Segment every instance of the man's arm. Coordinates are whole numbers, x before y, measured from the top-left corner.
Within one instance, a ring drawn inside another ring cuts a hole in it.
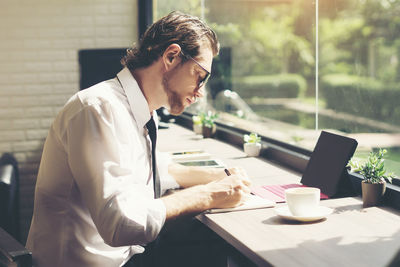
[[[176,181],[181,187],[186,188],[202,184],[207,184],[213,181],[223,179],[226,175],[223,168],[208,168],[192,166],[188,167],[177,163],[173,163],[168,166],[168,172]],[[244,180],[246,176],[245,171],[240,168],[230,168],[229,170],[231,174],[239,174]],[[249,183],[249,181],[246,182]]]
[[[194,186],[161,198],[166,208],[166,221],[172,220],[178,217],[186,215],[193,215],[212,208],[225,208],[238,206],[243,203],[250,192],[249,183],[247,177],[235,174],[231,176],[227,176],[222,179],[213,181],[207,184]]]

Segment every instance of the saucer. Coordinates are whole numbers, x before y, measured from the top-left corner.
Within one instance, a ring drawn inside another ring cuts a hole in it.
[[[309,215],[303,216],[295,216],[291,214],[287,205],[275,208],[275,213],[276,211],[277,215],[285,219],[306,222],[310,222],[320,220],[324,218],[333,212],[332,208],[325,207],[323,206],[319,206],[316,211]]]

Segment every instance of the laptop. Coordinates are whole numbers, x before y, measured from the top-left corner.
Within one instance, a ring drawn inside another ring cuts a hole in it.
[[[277,203],[285,202],[284,190],[296,187],[316,187],[321,189],[321,199],[325,199],[338,196],[351,195],[355,192],[347,175],[346,165],[353,155],[358,145],[357,141],[354,139],[324,131],[322,131],[302,176],[301,184],[268,185],[255,187],[252,188],[252,193],[261,197],[275,201]]]

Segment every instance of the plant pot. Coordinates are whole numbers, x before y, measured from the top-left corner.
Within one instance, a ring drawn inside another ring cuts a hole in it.
[[[364,181],[361,183],[362,187],[362,191],[363,207],[367,207],[378,206],[381,202],[386,189],[386,182],[374,184],[365,182]]]
[[[202,134],[202,133],[203,129],[202,131],[203,125],[201,124],[193,124],[193,130],[195,134]]]
[[[261,143],[244,143],[244,152],[249,156],[254,157],[259,156],[261,149]]]
[[[211,126],[213,127],[208,127],[203,125],[202,128],[202,134],[204,138],[209,138],[213,136],[216,132],[216,125]]]

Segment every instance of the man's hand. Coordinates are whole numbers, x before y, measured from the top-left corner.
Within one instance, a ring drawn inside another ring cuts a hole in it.
[[[238,175],[244,182],[247,186],[250,186],[251,182],[248,176],[246,171],[241,167],[235,167],[231,168],[228,168],[229,173],[232,175]],[[225,169],[219,169],[221,174],[222,179],[226,174],[224,170]]]
[[[230,168],[231,176],[226,175],[223,169],[213,170],[219,175],[210,182],[204,185],[193,186],[170,195],[161,198],[166,206],[166,219],[171,220],[184,215],[194,215],[209,209],[216,208],[228,208],[237,206],[243,203],[249,195],[250,191],[250,181],[244,170],[240,168]]]
[[[247,176],[242,174],[239,170],[233,172],[233,169],[230,169],[232,176],[227,176],[219,180],[211,182],[205,186],[210,193],[211,197],[210,208],[228,208],[237,206],[243,203],[248,197],[250,193],[250,181]]]

